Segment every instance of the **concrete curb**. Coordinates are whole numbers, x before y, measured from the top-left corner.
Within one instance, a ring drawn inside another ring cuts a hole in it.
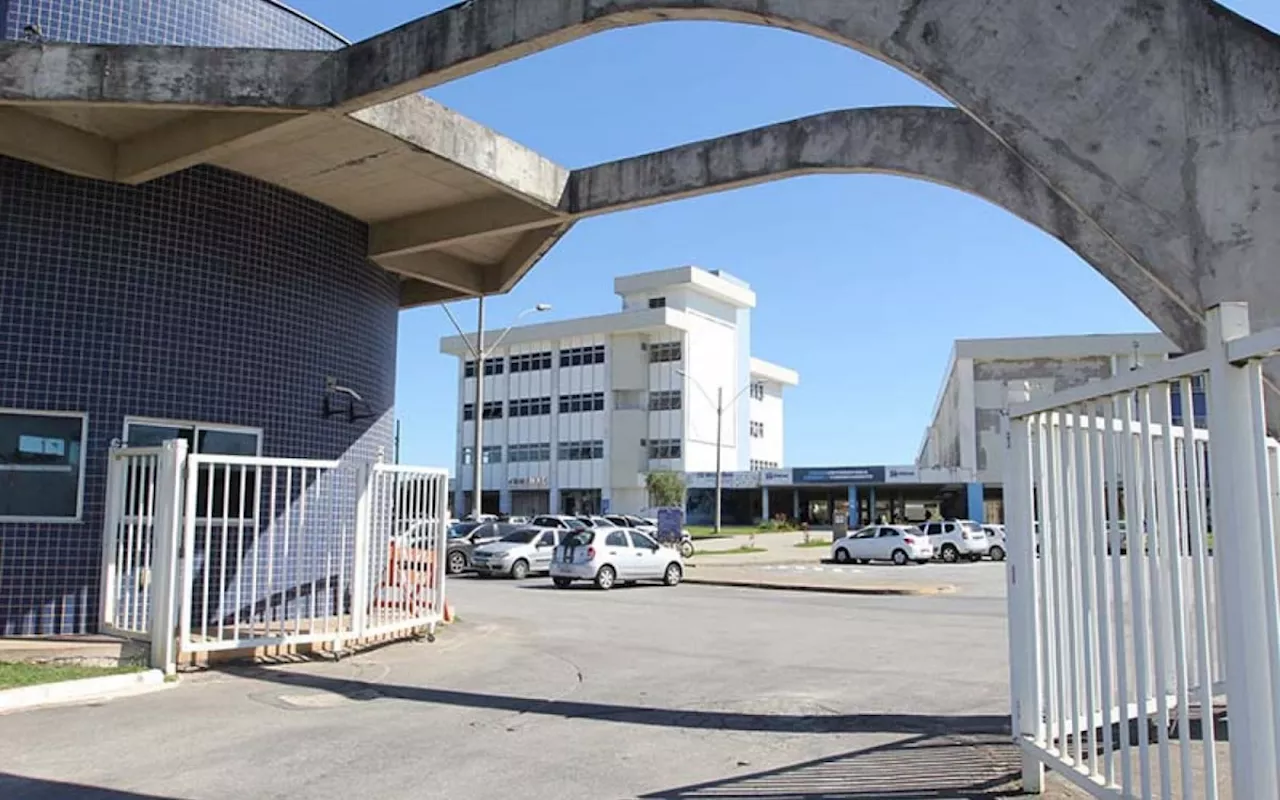
[[[166,682],[163,671],[155,669],[133,673],[88,678],[0,690],[0,714],[41,707],[96,700],[104,700],[146,693],[172,687],[178,684]]]
[[[715,578],[686,574],[683,579],[683,583],[718,586],[787,591],[794,591],[871,596],[930,596],[954,593],[957,588],[952,585],[944,585],[933,587],[845,586],[837,585],[809,584],[795,584],[759,579],[747,579]]]

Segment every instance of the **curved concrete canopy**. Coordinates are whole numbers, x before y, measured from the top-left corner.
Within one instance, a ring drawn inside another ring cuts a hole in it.
[[[1195,309],[1186,307],[1149,267],[1136,261],[1092,221],[1067,202],[1047,182],[970,118],[955,109],[926,107],[887,107],[833,111],[571,172],[562,211],[575,219],[802,175],[829,173],[884,173],[922,179],[964,191],[995,204],[1060,240],[1111,282],[1162,330],[1192,330],[1203,322]],[[1029,290],[1037,279],[1035,265],[1029,263],[1026,278]]]

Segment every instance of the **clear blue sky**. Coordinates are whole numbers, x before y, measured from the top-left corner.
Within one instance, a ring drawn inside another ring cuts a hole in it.
[[[802,383],[786,397],[786,464],[791,465],[901,463],[913,461],[955,338],[1122,332],[1153,329],[1144,316],[1069,249],[1008,213],[956,191],[908,179],[872,176],[826,176],[797,179],[580,222],[511,294],[487,302],[490,325],[498,326],[537,301],[555,305],[547,319],[603,313],[618,309],[611,282],[618,275],[685,264],[724,269],[750,282],[759,297],[753,317],[753,354],[799,370]],[[809,37],[771,29],[712,23],[666,23],[598,35],[437,88],[432,97],[569,167],[579,167],[831,109],[890,104],[947,104],[913,79],[858,53]],[[401,314],[397,406],[402,423],[402,461],[452,467],[455,441],[456,378],[452,359],[439,354],[438,339],[453,332],[443,310],[424,307]],[[352,39],[361,39],[452,3],[393,0],[294,0],[294,6]],[[1274,30],[1280,30],[1280,6],[1272,0],[1234,0],[1229,6]],[[464,327],[474,323],[475,302],[454,304]]]

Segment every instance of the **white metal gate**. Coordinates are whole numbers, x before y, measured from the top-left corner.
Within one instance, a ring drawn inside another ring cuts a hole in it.
[[[369,469],[364,484],[367,488],[361,504],[360,519],[364,521],[358,551],[367,555],[366,568],[359,573],[367,582],[367,590],[362,586],[358,596],[369,597],[369,602],[357,624],[360,636],[382,636],[425,628],[431,636],[444,615],[448,508],[448,477],[444,470],[375,463]]]
[[[1009,535],[1009,636],[1014,731],[1024,753],[1023,778],[1027,791],[1041,791],[1045,764],[1097,797],[1280,798],[1276,744],[1280,739],[1280,605],[1274,523],[1280,504],[1280,447],[1266,436],[1261,359],[1280,352],[1280,329],[1248,337],[1247,309],[1235,303],[1211,311],[1206,350],[1031,402],[1025,393],[1010,400],[1005,496]],[[1208,428],[1194,427],[1196,387],[1207,393]],[[1182,427],[1173,425],[1175,395],[1186,418]]]

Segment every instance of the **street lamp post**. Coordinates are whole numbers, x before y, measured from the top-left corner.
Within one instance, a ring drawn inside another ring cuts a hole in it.
[[[485,323],[484,296],[480,294],[478,298],[476,342],[473,346],[446,304],[441,306],[473,356],[475,384],[473,411],[474,438],[473,443],[473,489],[472,518],[478,521],[482,513],[483,471],[483,388],[484,366],[487,356],[493,352],[522,318],[530,313],[550,311],[551,305],[543,303],[521,311],[516,317],[487,349],[484,344],[484,327]]]
[[[719,535],[722,525],[722,434],[723,426],[722,422],[725,408],[732,405],[750,386],[749,382],[740,389],[726,405],[723,401],[723,386],[717,386],[716,400],[712,401],[710,395],[695,378],[683,370],[675,370],[677,374],[687,379],[698,389],[709,402],[713,403],[716,413],[715,475],[714,532]]]

